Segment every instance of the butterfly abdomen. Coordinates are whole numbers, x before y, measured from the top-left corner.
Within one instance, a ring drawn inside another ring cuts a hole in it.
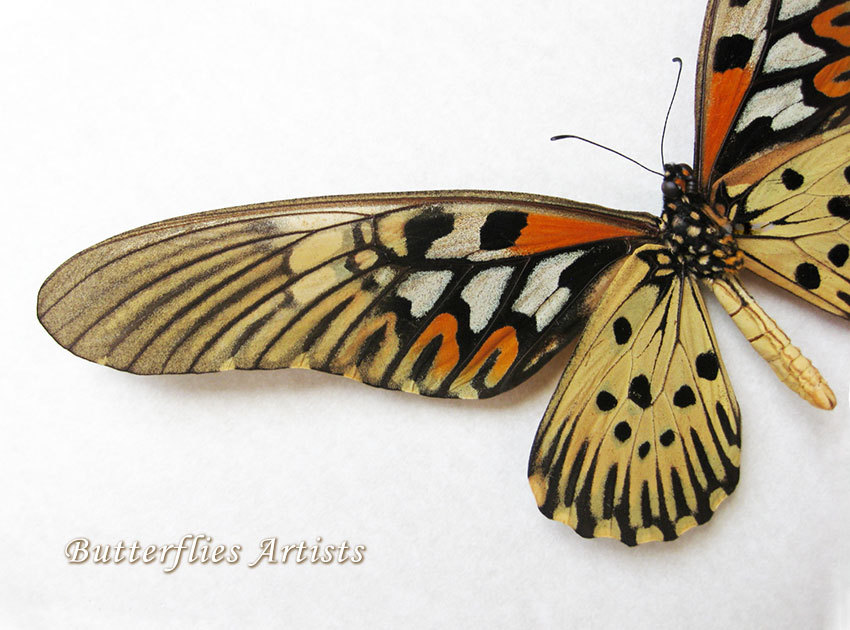
[[[708,205],[697,190],[692,170],[687,165],[666,165],[665,170],[665,179],[662,189],[665,201],[661,219],[661,236],[685,270],[698,277],[714,278],[728,271],[736,271],[742,267],[744,260],[730,231],[721,226],[712,216]]]

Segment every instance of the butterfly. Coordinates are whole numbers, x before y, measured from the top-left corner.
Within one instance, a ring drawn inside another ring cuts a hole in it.
[[[578,342],[536,433],[529,462],[528,475],[540,512],[588,537],[612,537],[630,545],[674,538],[706,520],[738,484],[741,442],[740,413],[699,288],[706,285],[783,382],[817,407],[834,408],[836,399],[822,377],[743,287],[737,273],[746,268],[834,315],[850,319],[850,3],[834,0],[710,0],[698,59],[695,165],[665,164],[662,216],[613,210],[559,198],[506,192],[448,191],[322,197],[252,205],[194,214],[151,224],[105,240],[65,261],[44,283],[38,295],[38,319],[57,342],[80,357],[136,374],[198,373],[238,369],[308,368],[341,375],[379,387],[438,397],[485,398],[521,384],[576,337]]]

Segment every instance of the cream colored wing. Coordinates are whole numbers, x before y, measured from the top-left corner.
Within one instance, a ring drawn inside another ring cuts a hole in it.
[[[663,246],[645,244],[623,262],[592,315],[538,429],[529,464],[530,483],[542,514],[568,524],[584,537],[614,537],[629,545],[675,538],[692,527],[708,520],[719,503],[732,492],[738,480],[741,417],[695,280],[680,272]]]
[[[728,215],[734,226],[738,246],[746,255],[746,267],[818,306],[845,318],[850,318],[850,189],[850,125],[776,151],[743,166],[722,179],[715,202],[728,207]]]

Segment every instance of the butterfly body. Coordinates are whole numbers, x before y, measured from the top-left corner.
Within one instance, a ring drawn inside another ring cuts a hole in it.
[[[698,277],[717,277],[725,272],[736,272],[744,266],[744,259],[731,233],[731,226],[727,221],[722,224],[713,217],[707,202],[698,191],[692,168],[686,165],[665,165],[665,178],[661,188],[664,195],[664,205],[660,221],[662,239],[670,248],[673,254],[688,272]]]
[[[817,407],[832,409],[836,398],[815,368],[740,283],[739,270],[750,270],[830,313],[850,320],[850,2],[835,0],[709,0],[697,72],[695,166],[665,165],[662,217],[538,195],[482,191],[437,191],[324,197],[259,204],[190,215],[145,226],[99,243],[66,261],[44,283],[38,295],[38,319],[57,342],[83,358],[137,374],[199,373],[236,369],[310,368],[344,376],[375,386],[437,397],[485,398],[517,386],[577,337],[577,344],[537,431],[527,472],[540,511],[588,536],[613,537],[629,545],[674,538],[708,519],[738,483],[741,446],[741,414],[699,288],[708,285],[751,344],[786,385]]]

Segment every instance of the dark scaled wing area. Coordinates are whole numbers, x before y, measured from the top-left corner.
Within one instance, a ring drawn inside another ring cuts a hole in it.
[[[89,360],[139,374],[209,372],[236,369],[309,368],[344,375],[370,384],[428,395],[477,398],[501,392],[523,381],[569,341],[584,317],[598,280],[613,263],[656,234],[655,221],[646,215],[625,214],[557,199],[514,194],[461,191],[320,198],[258,205],[197,214],[158,223],[111,238],[69,259],[46,280],[38,296],[38,317],[58,343]]]
[[[846,0],[788,0],[762,1],[714,0],[709,4],[704,28],[697,82],[697,143],[695,160],[703,189],[707,190],[723,175],[760,154],[841,126],[850,120],[850,6]]]

